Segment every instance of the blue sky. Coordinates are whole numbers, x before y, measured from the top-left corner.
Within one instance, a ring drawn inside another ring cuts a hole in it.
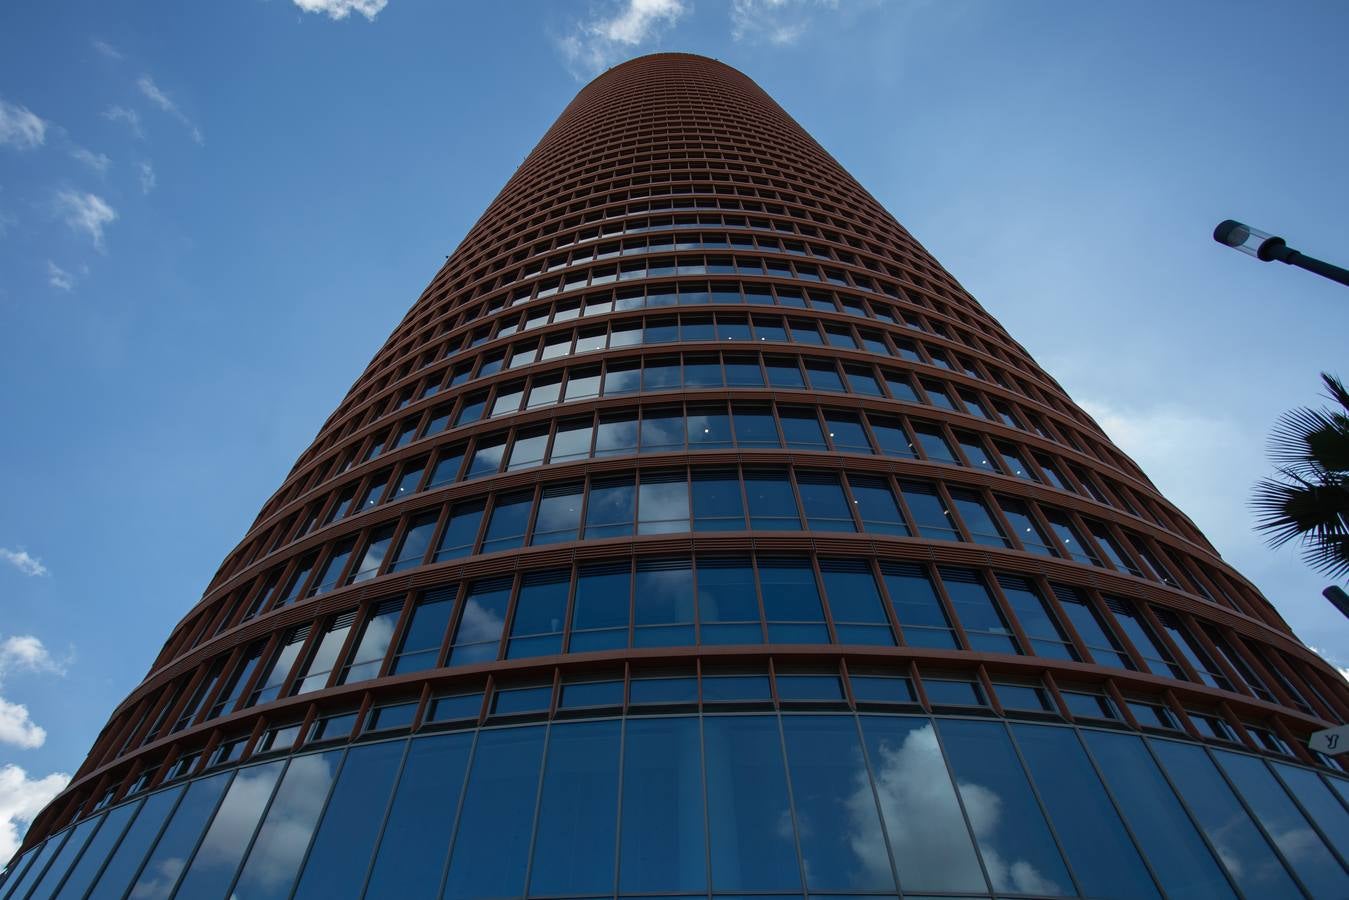
[[[1349,626],[1318,595],[1326,580],[1251,534],[1250,486],[1265,472],[1264,438],[1280,411],[1318,400],[1317,372],[1341,366],[1349,307],[1346,289],[1284,266],[1259,264],[1211,242],[1212,225],[1230,215],[1285,235],[1294,246],[1344,264],[1349,253],[1343,47],[1349,12],[1345,4],[1136,4],[631,0],[478,4],[424,0],[153,0],[132,4],[46,0],[6,4],[0,15],[0,387],[0,473],[0,859],[33,814],[77,766],[111,709],[141,679],[163,640],[426,282],[582,83],[614,61],[656,50],[689,50],[725,60],[755,78],[978,297],[1282,611],[1305,641],[1349,667]]]

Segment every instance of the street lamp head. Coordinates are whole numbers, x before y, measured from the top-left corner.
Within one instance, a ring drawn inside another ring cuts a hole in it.
[[[1269,234],[1234,220],[1229,220],[1222,221],[1215,229],[1213,235],[1215,241],[1253,256],[1259,258],[1259,250],[1262,244],[1272,236]]]

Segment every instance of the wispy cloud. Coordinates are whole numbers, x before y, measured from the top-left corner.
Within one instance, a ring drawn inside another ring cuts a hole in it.
[[[75,277],[52,261],[48,259],[47,264],[49,286],[69,293],[73,289]],[[0,549],[0,555],[7,554],[11,551]],[[41,568],[41,564],[30,558],[31,562]],[[42,574],[40,571],[29,574]],[[26,552],[23,556],[27,557]]]
[[[53,773],[42,778],[31,779],[23,768],[12,764],[7,764],[0,768],[0,858],[10,858],[18,849],[22,835],[31,821],[69,782],[71,776],[65,773]]]
[[[157,185],[157,177],[152,165],[149,161],[139,161],[137,166],[141,187],[143,194],[149,194]]]
[[[37,577],[48,574],[48,570],[38,558],[34,557],[24,550],[11,550],[7,548],[0,547],[0,559],[10,564],[26,575]]]
[[[24,106],[16,104],[0,99],[0,145],[10,146],[21,150],[37,148],[45,142],[46,134],[49,123]]]
[[[388,0],[293,0],[295,6],[306,12],[327,14],[333,20],[345,19],[353,12],[360,14],[369,21],[373,21],[378,13],[386,7]]]
[[[659,37],[663,31],[675,25],[690,9],[682,0],[624,0],[620,4],[610,6],[609,13],[575,23],[570,33],[557,41],[558,47],[573,75],[579,79],[592,76],[632,55],[643,44]]]
[[[108,119],[109,121],[125,123],[136,138],[144,138],[139,114],[136,110],[121,106],[115,105],[107,108],[102,114],[103,118]]]
[[[137,81],[137,85],[140,90],[148,99],[162,110],[177,119],[187,129],[196,143],[200,145],[205,143],[204,136],[201,131],[167,94],[157,85],[148,74],[140,77]]]
[[[53,658],[41,640],[31,635],[14,635],[0,641],[0,690],[9,675],[16,672],[64,674],[64,666]],[[45,729],[33,722],[26,705],[12,702],[0,696],[0,743],[7,743],[26,749],[34,749],[44,745],[47,734]]]
[[[771,44],[782,46],[793,44],[809,29],[813,15],[819,10],[838,10],[838,0],[732,0],[730,12],[733,40],[753,43],[765,41]]]
[[[95,153],[83,147],[77,146],[70,150],[70,156],[74,159],[87,166],[101,175],[106,173],[111,164],[111,160],[107,155],[100,153]]]
[[[104,227],[117,219],[117,212],[100,197],[91,193],[68,190],[61,190],[56,197],[57,209],[71,229],[87,233],[92,239],[96,248],[100,250],[104,249]]]
[[[94,38],[91,41],[91,45],[95,50],[106,58],[118,61],[124,59],[124,55],[116,48],[102,39]]]

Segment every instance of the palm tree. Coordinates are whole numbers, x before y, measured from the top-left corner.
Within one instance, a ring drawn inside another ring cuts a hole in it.
[[[1349,572],[1349,394],[1340,378],[1321,373],[1329,397],[1339,408],[1321,409],[1299,408],[1282,415],[1269,440],[1270,456],[1278,471],[1275,477],[1263,479],[1256,486],[1252,504],[1257,514],[1257,529],[1266,533],[1271,547],[1281,546],[1296,538],[1303,544],[1304,559],[1314,568],[1338,578]]]

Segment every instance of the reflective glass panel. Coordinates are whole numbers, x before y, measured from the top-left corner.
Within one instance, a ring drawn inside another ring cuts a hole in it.
[[[528,889],[531,895],[608,894],[613,890],[617,819],[620,737],[621,722],[613,721],[555,724],[550,731]],[[622,683],[618,682],[619,699],[621,703]]]
[[[97,878],[92,896],[101,898],[106,897],[121,898],[135,875],[146,852],[158,836],[167,817],[184,790],[180,787],[155,793],[146,799],[141,809],[103,871]],[[223,784],[220,775],[216,777],[216,799]]]
[[[706,835],[699,719],[689,717],[627,719],[625,733],[621,811],[619,890],[626,893],[649,892],[707,891]]]
[[[143,867],[132,890],[131,896],[148,900],[160,900],[168,897],[203,829],[214,811],[231,774],[226,772],[191,783],[185,795],[165,827]],[[107,873],[94,890],[102,897]],[[248,827],[251,834],[252,823]]]
[[[239,770],[228,790],[180,885],[180,893],[185,897],[224,896],[231,882],[271,796],[284,761],[278,761]]]
[[[249,900],[287,900],[298,869],[308,849],[310,840],[323,809],[341,756],[341,750],[319,754],[310,754],[292,758],[232,891],[232,896]]]

